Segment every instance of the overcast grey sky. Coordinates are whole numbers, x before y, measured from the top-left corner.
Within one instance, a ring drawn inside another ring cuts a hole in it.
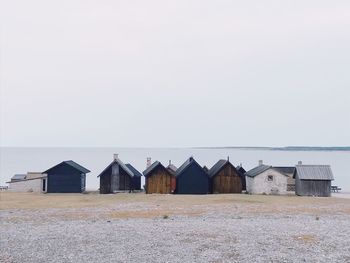
[[[232,146],[339,145],[350,145],[350,1],[323,0],[265,1],[160,0],[138,1],[64,0],[58,1],[36,0],[0,0],[1,33],[0,38],[1,132],[0,142],[2,146],[118,146],[123,147]]]

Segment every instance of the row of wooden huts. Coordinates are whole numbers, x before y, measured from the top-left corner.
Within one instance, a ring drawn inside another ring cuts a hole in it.
[[[151,162],[149,157],[147,161],[147,167],[143,174],[145,181],[144,187],[147,194],[157,193],[162,194],[193,194],[226,193],[241,193],[245,191],[252,194],[276,194],[280,195],[294,193],[298,195],[315,196],[331,196],[331,182],[334,178],[330,166],[326,165],[304,165],[300,162],[297,166],[286,167],[265,165],[261,160],[257,166],[246,172],[242,166],[234,166],[229,159],[217,161],[211,169],[202,166],[191,156],[178,169],[169,160],[169,165],[165,166],[159,161]],[[54,193],[79,193],[85,191],[86,181],[86,174],[91,171],[72,161],[65,161],[41,173],[29,173],[25,175],[15,175],[9,183],[12,190],[25,191],[29,186],[32,191]],[[115,154],[113,160],[98,176],[100,183],[99,190],[101,194],[115,193],[119,192],[141,190],[141,179],[142,175],[132,164],[124,164]]]

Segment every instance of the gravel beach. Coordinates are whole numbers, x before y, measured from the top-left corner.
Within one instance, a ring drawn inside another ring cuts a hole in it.
[[[102,196],[93,194],[87,195],[46,195],[1,193],[1,257],[0,262],[245,262],[350,262],[350,200],[339,198],[312,198],[269,196],[228,195],[187,196],[128,194]]]

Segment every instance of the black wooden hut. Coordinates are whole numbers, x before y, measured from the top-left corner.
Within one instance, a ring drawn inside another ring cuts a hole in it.
[[[128,164],[125,165],[132,171],[134,175],[132,179],[132,187],[133,185],[132,189],[135,190],[141,190],[141,179],[142,175],[135,167],[128,163]]]
[[[246,191],[246,180],[245,173],[247,172],[242,166],[242,164],[240,164],[240,165],[236,167],[236,169],[238,172],[241,178],[242,186],[242,190],[245,191]]]
[[[331,181],[334,180],[333,174],[331,169],[329,165],[297,165],[294,173],[293,178],[295,178],[295,191],[296,195],[303,196],[314,196],[327,197],[331,196]]]
[[[193,157],[190,157],[182,166],[177,169],[176,174],[176,194],[206,194],[210,192],[209,183],[209,176],[201,166],[195,161]]]
[[[132,191],[134,187],[133,182],[134,173],[119,159],[117,155],[115,155],[113,160],[111,164],[106,167],[98,176],[100,179],[100,194],[104,194],[115,193],[119,191]]]
[[[210,188],[212,193],[242,193],[242,182],[241,177],[239,173],[234,166],[230,163],[229,159],[225,160],[219,160],[208,172],[210,179]]]
[[[71,160],[67,161],[64,161],[49,169],[42,173],[47,175],[47,193],[80,193],[85,191],[86,183],[86,174],[90,172],[89,170]]]

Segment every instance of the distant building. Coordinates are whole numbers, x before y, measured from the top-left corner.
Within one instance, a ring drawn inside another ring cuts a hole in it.
[[[329,165],[297,165],[294,173],[295,183],[295,191],[296,195],[303,196],[312,196],[327,197],[331,196],[331,181],[334,180],[333,174],[331,169]]]
[[[253,194],[278,194],[280,195],[287,194],[287,188],[288,176],[279,170],[271,166],[262,164],[262,162],[259,162],[259,165],[245,173],[246,177],[246,184],[247,192]]]
[[[147,168],[143,173],[145,177],[145,183],[146,193],[149,194],[168,194],[173,193],[175,189],[173,188],[175,179],[174,167],[166,168],[158,161],[156,161]]]
[[[177,169],[176,174],[176,194],[206,194],[210,192],[209,181],[209,176],[202,167],[195,161],[193,157],[190,157],[182,166]]]
[[[127,166],[119,159],[117,154],[115,154],[113,160],[98,176],[100,180],[100,193],[103,194],[116,193],[120,191],[131,191],[135,188],[134,185],[134,180],[136,181],[141,180],[141,176],[137,175],[137,179],[134,179],[134,173],[132,170],[131,165]]]
[[[42,173],[47,175],[47,193],[81,193],[85,191],[86,185],[86,174],[91,171],[71,160],[68,161],[64,161],[49,169]]]
[[[15,192],[35,192],[39,193],[42,192],[46,192],[47,188],[47,175],[39,172],[29,172],[26,174],[17,174],[12,177],[10,182],[6,182],[9,184],[9,190]]]
[[[230,163],[229,159],[225,160],[219,160],[208,172],[210,178],[211,192],[214,193],[242,193],[242,181],[239,173],[234,166]]]

